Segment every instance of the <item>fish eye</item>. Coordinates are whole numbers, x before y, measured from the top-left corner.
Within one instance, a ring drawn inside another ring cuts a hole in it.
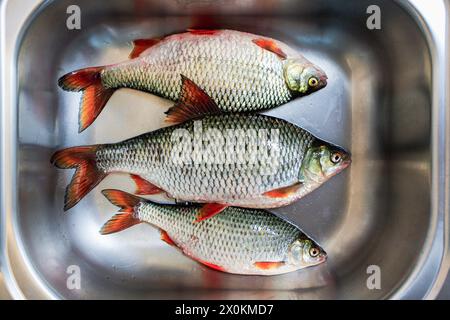
[[[316,87],[319,83],[318,79],[315,77],[310,77],[308,81],[308,85],[311,87]]]
[[[312,257],[316,257],[318,256],[320,252],[318,248],[312,247],[309,251],[310,256]]]
[[[340,162],[342,158],[341,154],[337,152],[333,153],[332,152],[330,159],[334,164],[336,164]]]

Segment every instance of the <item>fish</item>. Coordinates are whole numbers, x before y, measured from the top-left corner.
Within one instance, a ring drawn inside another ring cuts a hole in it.
[[[227,208],[222,214],[197,224],[193,224],[192,220],[197,216],[200,207],[195,205],[183,206],[156,203],[119,190],[108,189],[101,192],[113,204],[121,208],[120,212],[107,221],[100,230],[101,234],[106,235],[121,231],[140,223],[145,222],[160,229],[161,239],[167,243],[177,248],[187,256],[204,265],[216,270],[228,273],[247,275],[272,275],[281,274],[320,264],[326,261],[327,255],[325,251],[297,227],[290,223],[265,210],[249,209],[234,207]]]
[[[273,208],[288,205],[309,193],[346,168],[351,162],[351,155],[342,148],[317,138],[308,131],[284,120],[267,115],[232,113],[209,115],[209,110],[213,112],[219,108],[206,93],[191,80],[183,78],[181,98],[177,105],[183,116],[177,118],[177,124],[161,128],[121,142],[84,146],[69,147],[55,152],[49,161],[60,169],[77,169],[65,191],[64,210],[68,210],[77,203],[105,177],[112,173],[129,173],[137,185],[136,194],[141,195],[164,193],[178,201],[205,203],[198,222],[219,213],[229,206],[253,208]]]
[[[58,83],[61,88],[67,91],[82,91],[79,113],[79,132],[83,131],[94,122],[116,89],[123,88],[130,88],[152,93],[176,102],[179,98],[182,74],[192,80],[205,90],[223,112],[248,112],[265,110],[279,106],[299,96],[305,95],[325,87],[327,83],[327,77],[324,71],[286,44],[271,38],[233,30],[194,30],[190,29],[186,32],[153,39],[139,39],[134,41],[134,47],[129,60],[111,65],[83,68],[66,74],[59,78]],[[168,111],[169,115],[176,112],[175,108]]]

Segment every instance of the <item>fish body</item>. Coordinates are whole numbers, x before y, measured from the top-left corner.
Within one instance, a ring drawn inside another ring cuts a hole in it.
[[[89,161],[89,166],[84,174],[86,179],[95,174],[101,179],[109,173],[122,172],[137,175],[164,191],[177,200],[199,202],[212,202],[235,206],[259,208],[271,208],[286,205],[298,199],[318,187],[330,177],[324,171],[310,172],[310,166],[318,149],[327,148],[332,153],[341,153],[342,162],[336,166],[334,174],[344,169],[348,164],[343,150],[320,140],[307,131],[283,120],[264,115],[225,114],[206,117],[200,120],[192,120],[175,126],[167,127],[117,143],[93,146],[69,148],[56,153],[51,162],[62,168],[67,167],[63,162],[72,157],[79,164]],[[84,186],[91,188],[88,184],[73,183],[67,188],[66,204],[74,205],[87,190],[79,189]],[[206,132],[214,130],[219,134],[210,138],[206,135],[201,136],[203,148],[197,148],[193,141],[199,130]],[[266,194],[271,191],[288,187],[298,185],[292,192],[278,196]],[[259,145],[257,138],[258,132],[267,134],[266,150]],[[240,152],[238,139],[243,136],[248,138],[242,149],[247,148],[246,155]],[[236,140],[232,140],[228,148],[225,139],[230,132],[240,134]],[[176,132],[180,132],[193,139],[185,143],[177,137]],[[255,149],[259,146],[254,155],[249,152],[249,147]]]
[[[155,226],[162,230],[162,238],[167,242],[179,248],[183,253],[191,258],[217,270],[235,274],[258,275],[269,275],[280,274],[297,270],[305,267],[322,263],[326,258],[326,253],[295,226],[264,210],[248,209],[229,207],[220,214],[200,223],[192,223],[200,208],[196,206],[182,206],[157,204],[137,197],[118,190],[103,190],[104,195],[113,203],[121,207],[122,211],[103,226],[101,233],[106,234],[119,231],[137,223],[146,222]]]
[[[192,80],[207,93],[223,112],[244,112],[265,110],[286,103],[299,95],[303,95],[318,90],[326,85],[326,73],[287,45],[277,40],[248,33],[230,30],[212,30],[208,32],[191,31],[172,35],[159,39],[137,40],[135,44],[134,59],[109,66],[81,69],[60,77],[59,84],[63,89],[73,91],[84,91],[80,112],[80,132],[94,121],[114,91],[119,88],[131,88],[148,92],[176,101],[179,99],[181,84],[183,75]]]

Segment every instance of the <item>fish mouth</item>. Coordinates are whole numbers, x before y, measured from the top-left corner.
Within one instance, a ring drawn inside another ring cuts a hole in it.
[[[345,159],[342,162],[342,170],[343,170],[349,166],[352,162],[352,159],[349,157]]]
[[[322,74],[317,77],[318,81],[319,82],[317,86],[313,88],[310,88],[311,92],[319,91],[321,89],[327,86],[327,81],[328,77],[324,74]]]
[[[319,79],[319,87],[322,88],[326,86],[327,86],[327,82],[328,78],[327,75],[324,74],[320,76]]]
[[[351,164],[352,160],[349,158],[347,159],[343,159],[339,166],[339,167],[336,168],[332,173],[327,176],[324,175],[324,178],[325,176],[327,180],[335,176],[343,171]]]
[[[339,166],[339,167],[330,177],[330,178],[342,172],[343,171],[348,167],[349,167],[352,161],[349,157],[348,159],[344,159]]]
[[[320,254],[319,257],[318,262],[319,264],[324,262],[326,261],[328,256],[326,256],[328,255],[324,252]]]
[[[339,165],[339,169],[341,169],[337,171],[341,171],[348,167],[352,162],[352,158],[351,153],[344,149],[344,148],[337,146],[335,146],[335,147],[339,153],[340,152],[342,156],[342,160],[340,164]]]

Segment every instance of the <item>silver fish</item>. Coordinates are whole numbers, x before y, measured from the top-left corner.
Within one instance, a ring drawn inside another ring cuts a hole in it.
[[[198,216],[199,206],[181,206],[157,204],[148,200],[140,198],[122,191],[109,189],[102,192],[113,205],[121,207],[121,211],[104,224],[100,232],[104,235],[117,232],[139,223],[146,222],[155,226],[161,230],[161,238],[168,243],[178,248],[187,256],[211,268],[228,273],[251,275],[275,275],[294,271],[306,267],[320,264],[325,261],[327,256],[325,251],[293,225],[264,210],[247,209],[232,207],[227,208],[221,214],[200,223],[192,224],[193,219]]]
[[[62,76],[59,80],[59,86],[68,91],[83,91],[79,117],[79,131],[84,130],[94,121],[116,89],[126,87],[146,91],[176,101],[179,97],[181,85],[181,74],[197,83],[216,103],[222,111],[229,112],[259,111],[279,106],[300,95],[304,95],[318,90],[326,85],[327,79],[325,72],[287,45],[277,40],[248,33],[230,30],[191,30],[185,33],[176,34],[156,39],[136,40],[131,60],[116,64],[102,67],[92,67],[78,70]]]

